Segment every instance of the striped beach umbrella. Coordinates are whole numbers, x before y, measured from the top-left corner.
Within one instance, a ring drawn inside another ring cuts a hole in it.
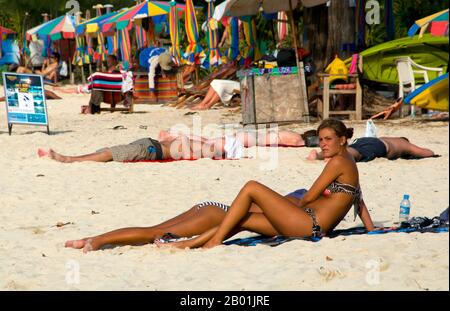
[[[131,28],[132,22],[144,18],[168,14],[170,10],[170,5],[162,5],[158,3],[150,1],[145,1],[126,10],[120,13],[103,25],[103,31],[110,31],[114,26],[117,30],[121,30],[125,28]]]
[[[226,53],[226,57],[230,60],[232,61],[239,60],[240,56],[239,45],[239,22],[237,17],[231,17],[227,26],[228,36],[229,34],[230,40],[231,42],[230,47]]]
[[[171,6],[169,16],[169,24],[171,43],[172,45],[170,51],[174,58],[177,65],[181,65],[180,39],[179,34],[180,36],[179,21],[179,16],[177,12],[177,4],[175,1],[171,1],[170,4]]]
[[[243,25],[245,41],[246,46],[243,50],[242,53],[244,58],[248,58],[253,60],[258,59],[259,59],[260,55],[260,53],[259,49],[257,45],[256,28],[256,26],[254,18],[242,18],[243,20]]]
[[[186,0],[185,19],[185,24],[186,32],[189,44],[183,56],[187,64],[201,64],[201,60],[205,57],[203,50],[198,42],[199,38],[198,33],[198,25],[196,17],[194,5],[192,0]]]
[[[214,11],[214,7],[213,0],[205,0],[208,2],[207,15],[207,39],[209,51],[208,50],[207,56],[203,62],[203,67],[207,69],[211,68],[212,66],[216,66],[220,65],[221,61],[221,57],[220,52],[218,48],[218,33],[217,20],[213,19]]]
[[[408,32],[408,36],[413,37],[420,29],[419,37],[422,37],[424,33],[429,32],[433,34],[442,36],[446,34],[448,35],[449,19],[449,9],[447,9],[442,11],[426,17],[416,21],[410,28]]]
[[[53,20],[47,22],[31,29],[26,32],[27,40],[30,40],[34,37],[35,38],[39,36],[49,36],[51,40],[68,39],[75,39],[75,23],[73,17],[68,15],[64,15]]]
[[[112,12],[94,18],[84,22],[76,26],[76,33],[77,35],[81,35],[85,33],[90,33],[92,34],[97,33],[101,30],[99,26],[101,24],[106,22],[114,16],[118,14],[118,12]]]

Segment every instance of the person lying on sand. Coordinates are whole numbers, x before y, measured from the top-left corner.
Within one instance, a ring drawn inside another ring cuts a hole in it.
[[[400,158],[408,159],[415,158],[440,157],[431,150],[417,146],[409,142],[408,138],[402,137],[382,137],[378,138],[368,137],[364,137],[353,140],[355,141],[347,147],[349,153],[353,156],[356,162],[368,162],[373,160],[376,158],[380,158],[384,157],[390,160],[394,160]],[[325,158],[323,153],[312,150],[307,158],[310,160],[322,160]]]
[[[58,153],[51,149],[47,151],[39,149],[37,154],[41,157],[48,157],[57,161],[66,163],[90,161],[99,162],[108,162],[112,161],[123,162],[130,161],[194,159],[204,158],[225,159],[238,159],[243,157],[243,148],[257,146],[283,146],[300,147],[305,145],[302,136],[295,132],[283,130],[284,131],[262,133],[258,134],[250,132],[238,132],[236,136],[227,136],[209,139],[208,138],[182,135],[174,135],[166,131],[160,131],[159,140],[148,138],[141,139],[126,145],[120,145],[101,149],[91,154],[76,156],[66,156]]]
[[[156,239],[172,235],[180,237],[197,237],[184,241],[166,244],[182,248],[191,248],[200,247],[209,248],[220,245],[223,241],[240,232],[246,230],[269,236],[283,235],[293,237],[318,237],[325,235],[338,225],[353,205],[364,225],[370,231],[375,230],[367,208],[362,198],[358,170],[353,157],[347,150],[347,129],[341,121],[329,119],[322,122],[318,130],[320,138],[320,146],[325,156],[330,158],[323,171],[308,191],[304,189],[296,191],[286,196],[282,196],[269,188],[255,181],[247,182],[230,206],[215,202],[204,202],[196,205],[186,212],[156,226],[140,228],[126,228],[78,240],[70,240],[65,243],[66,247],[81,249],[85,252],[97,250],[106,245],[133,245],[151,243],[162,244]]]
[[[48,79],[54,82],[56,78],[58,73],[57,71],[59,66],[60,58],[60,54],[56,52],[54,52],[49,58],[44,61],[43,65],[41,70],[37,70],[33,71],[33,70],[26,67],[20,67],[17,69],[17,73],[38,74],[44,76],[44,78]]]

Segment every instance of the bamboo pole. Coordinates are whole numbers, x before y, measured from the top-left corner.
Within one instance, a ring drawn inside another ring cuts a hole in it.
[[[301,71],[303,71],[303,67],[300,63],[298,55],[298,50],[297,33],[294,22],[293,17],[293,11],[292,2],[293,1],[289,0],[289,9],[290,7],[289,18],[291,26],[294,44],[296,61],[297,65],[298,72],[299,86],[301,89],[304,84],[303,78],[304,72]],[[309,110],[307,99],[307,94],[301,94],[304,95],[300,97],[300,106],[302,106],[303,104],[304,110],[304,116],[305,122],[310,123]],[[303,97],[303,101],[302,103],[301,99]]]

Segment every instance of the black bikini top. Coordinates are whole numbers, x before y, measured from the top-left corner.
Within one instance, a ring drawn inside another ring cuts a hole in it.
[[[352,204],[354,207],[354,217],[356,220],[356,216],[359,214],[360,204],[359,206],[361,199],[362,201],[362,192],[359,186],[357,187],[354,186],[349,184],[341,183],[337,181],[333,181],[327,188],[331,193],[344,193],[352,196],[353,197]]]

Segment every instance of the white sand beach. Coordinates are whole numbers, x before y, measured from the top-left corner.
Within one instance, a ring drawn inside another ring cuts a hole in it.
[[[193,115],[185,115],[188,110],[157,106],[137,105],[133,114],[109,113],[94,115],[80,115],[80,106],[88,103],[89,95],[60,94],[64,100],[48,101],[48,111],[52,135],[48,136],[44,127],[14,125],[12,137],[8,135],[5,107],[0,111],[0,290],[289,290],[449,290],[449,233],[394,233],[382,235],[359,235],[323,239],[319,242],[293,241],[277,247],[261,246],[252,247],[222,246],[209,250],[180,250],[160,249],[153,245],[115,247],[85,254],[78,250],[64,248],[64,241],[101,233],[123,227],[153,225],[174,216],[207,199],[229,204],[247,180],[256,180],[283,194],[310,186],[324,166],[323,162],[310,162],[305,159],[311,148],[279,148],[277,165],[270,167],[262,157],[232,161],[199,160],[164,163],[84,163],[64,164],[36,156],[37,148],[52,148],[64,154],[86,154],[106,146],[130,142],[145,137],[157,138],[159,131],[180,123],[192,128]],[[397,160],[377,159],[369,163],[359,163],[360,179],[365,200],[376,224],[388,227],[398,220],[399,205],[404,193],[411,194],[411,216],[436,216],[449,206],[449,122],[414,122],[403,119],[385,122],[376,122],[379,136],[406,136],[415,144],[432,149],[443,157],[418,160]],[[202,124],[238,124],[242,115],[223,108],[198,113]],[[353,221],[352,209],[338,228],[362,226],[360,220]],[[283,126],[300,132],[318,127],[315,123]],[[364,136],[365,122],[345,123],[355,128],[355,137]],[[127,129],[112,130],[120,124]],[[240,237],[254,235],[241,232]],[[57,228],[58,221],[67,225]]]

